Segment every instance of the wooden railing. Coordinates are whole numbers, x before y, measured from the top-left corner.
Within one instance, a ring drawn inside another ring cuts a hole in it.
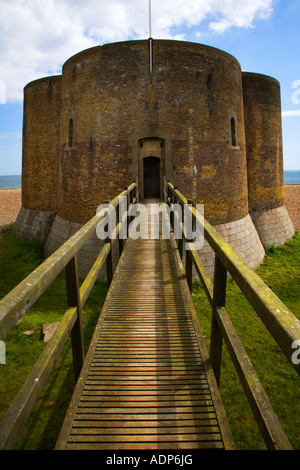
[[[129,222],[128,212],[131,205],[138,201],[138,181],[123,190],[119,195],[109,202],[117,211],[120,201],[120,197],[127,197],[127,205],[128,211],[123,211],[123,220],[119,220],[116,226],[114,239],[107,239],[98,256],[80,288],[78,279],[77,264],[77,255],[80,249],[94,234],[101,215],[96,215],[78,231],[24,280],[0,301],[0,340],[2,340],[41,295],[50,285],[62,270],[65,269],[68,307],[55,332],[29,374],[21,390],[13,402],[0,424],[0,449],[12,449],[26,422],[69,335],[71,334],[71,338],[75,379],[77,381],[85,356],[82,332],[81,311],[95,283],[102,268],[106,265],[107,281],[110,285],[114,270],[112,254],[113,245],[119,238],[119,252],[122,252],[124,240],[119,237],[122,225]]]
[[[268,449],[292,449],[290,444],[249,359],[233,325],[225,308],[227,276],[229,273],[286,356],[289,362],[300,375],[300,364],[292,363],[292,344],[300,338],[300,322],[267,286],[257,274],[251,269],[246,264],[194,207],[193,201],[186,199],[170,182],[164,181],[164,199],[170,208],[173,204],[179,204],[189,210],[194,223],[197,222],[202,227],[205,240],[209,243],[215,254],[214,281],[210,279],[206,272],[203,264],[193,242],[187,240],[184,224],[177,220],[181,227],[181,236],[178,240],[178,246],[181,256],[184,257],[183,246],[183,240],[187,245],[189,249],[185,250],[185,268],[188,285],[192,290],[192,281],[193,265],[201,282],[212,309],[211,335],[210,342],[210,359],[218,385],[220,381],[222,346],[224,338],[225,342],[252,410],[261,432],[263,438]],[[174,229],[176,211],[170,213],[171,223]]]
[[[224,339],[267,447],[271,449],[292,449],[272,407],[225,309],[227,273],[229,273],[270,332],[296,371],[300,375],[300,365],[291,361],[292,352],[291,345],[300,338],[300,322],[264,283],[241,259],[194,207],[192,201],[187,200],[171,183],[165,183],[165,201],[170,206],[178,202],[182,207],[187,206],[192,218],[202,226],[205,238],[215,253],[214,282],[209,278],[193,242],[187,240],[183,223],[181,227],[183,236],[178,239],[178,248],[183,258],[184,244],[188,244],[189,250],[185,250],[186,277],[190,290],[192,286],[192,271],[194,266],[212,308],[212,322],[210,348],[211,362],[218,384],[220,380],[222,345]],[[101,250],[95,262],[79,289],[77,266],[77,253],[95,232],[99,219],[96,215],[14,289],[0,301],[0,340],[4,338],[64,268],[66,273],[68,308],[53,336],[29,374],[22,388],[0,424],[0,449],[12,449],[26,422],[69,335],[71,334],[75,379],[78,378],[84,359],[81,319],[81,311],[98,277],[100,270],[106,265],[108,286],[113,276],[112,248],[118,237],[123,223],[129,223],[130,219],[126,211],[124,220],[118,222],[114,239],[108,239]],[[117,209],[121,196],[127,197],[128,207],[138,201],[138,183],[133,183],[109,203]],[[119,238],[119,249],[121,254],[124,241]],[[171,212],[171,221],[174,229],[174,218],[177,214]]]

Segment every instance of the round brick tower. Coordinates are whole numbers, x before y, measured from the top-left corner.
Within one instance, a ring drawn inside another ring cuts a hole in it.
[[[61,100],[57,208],[57,215],[46,245],[47,255],[54,250],[77,229],[94,215],[99,204],[105,200],[113,197],[138,176],[142,196],[161,197],[163,176],[172,181],[187,197],[205,205],[205,216],[252,267],[258,266],[263,259],[264,251],[248,211],[247,172],[241,70],[238,61],[229,54],[211,47],[187,42],[155,40],[153,44],[153,56],[149,56],[149,41],[132,41],[110,44],[89,49],[70,58],[63,66]],[[201,251],[204,263],[210,271],[213,266],[213,254],[206,244]],[[149,182],[156,178],[155,189],[149,194]]]
[[[272,221],[263,222],[276,212],[282,222],[285,217],[284,237],[277,236],[279,245],[291,236],[293,230],[284,206],[282,172],[280,97],[278,81],[266,77],[243,73],[237,60],[229,54],[208,46],[187,42],[149,39],[140,41],[129,41],[98,46],[78,53],[65,62],[61,76],[42,79],[28,84],[24,90],[24,117],[22,207],[15,226],[17,233],[28,238],[34,235],[46,241],[45,252],[48,256],[95,214],[98,206],[105,200],[112,198],[138,177],[142,197],[162,197],[163,176],[172,181],[188,198],[204,205],[204,215],[253,269],[263,261],[264,251],[257,229],[265,245],[270,244],[264,231],[265,227],[272,233]],[[80,270],[85,273],[98,252],[102,242],[95,237],[81,251],[78,258]],[[214,260],[212,250],[205,244],[200,253],[206,267],[212,273]],[[257,231],[249,214],[251,208]],[[56,215],[48,235],[54,211]]]
[[[34,237],[46,241],[50,229],[53,222],[57,199],[57,185],[59,122],[60,118],[61,76],[52,76],[29,83],[24,90],[23,140],[22,171],[22,206],[14,226],[16,233],[27,239]]]
[[[250,73],[242,73],[244,102],[248,176],[249,206],[256,227],[264,246],[273,245],[278,246],[283,244],[294,235],[294,229],[284,203],[283,160],[282,147],[281,109],[280,86],[278,81],[271,77],[263,75]]]

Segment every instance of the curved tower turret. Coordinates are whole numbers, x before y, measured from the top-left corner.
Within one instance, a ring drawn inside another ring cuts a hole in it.
[[[243,73],[243,87],[245,122],[248,176],[249,208],[258,232],[264,246],[273,245],[278,246],[283,244],[294,235],[294,229],[284,203],[283,161],[282,146],[281,109],[280,86],[279,82],[271,77],[263,75],[250,73]]]
[[[57,200],[57,177],[59,142],[60,101],[61,95],[61,76],[53,76],[30,82],[24,89],[23,141],[22,170],[22,206],[14,226],[16,234],[26,239],[37,238],[46,241],[50,229],[53,221]]]

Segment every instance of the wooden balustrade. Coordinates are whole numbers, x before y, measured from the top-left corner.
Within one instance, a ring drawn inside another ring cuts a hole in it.
[[[193,218],[202,227],[205,238],[215,253],[215,259],[214,280],[212,281],[207,274],[193,242],[187,239],[185,228],[181,223],[182,230],[178,241],[181,254],[183,242],[185,243],[185,254],[186,276],[188,284],[192,289],[192,269],[193,265],[212,308],[210,348],[210,358],[217,382],[220,383],[222,346],[224,339],[251,407],[267,447],[271,449],[291,449],[291,446],[283,430],[264,390],[225,309],[227,274],[229,273],[271,334],[287,358],[292,367],[300,374],[300,364],[292,363],[292,343],[300,338],[300,322],[252,269],[249,268],[246,264],[229,245],[195,208],[187,198],[182,194],[169,182],[164,183],[164,199],[170,208],[175,204],[180,204],[185,210],[190,211]],[[171,217],[171,223],[174,230],[174,221]]]

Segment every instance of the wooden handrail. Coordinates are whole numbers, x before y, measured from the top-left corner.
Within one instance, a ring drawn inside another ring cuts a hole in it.
[[[188,285],[192,287],[192,272],[190,268],[191,261],[201,282],[212,309],[212,318],[210,356],[211,363],[218,383],[220,379],[222,346],[222,340],[224,339],[257,422],[267,447],[271,449],[292,449],[290,444],[266,395],[260,382],[231,322],[225,306],[227,271],[229,273],[271,334],[295,370],[300,374],[300,364],[292,363],[292,343],[300,338],[300,322],[297,318],[262,280],[239,256],[195,208],[187,205],[190,201],[169,182],[164,184],[164,199],[170,207],[173,203],[178,203],[182,206],[186,205],[186,210],[191,211],[193,219],[203,228],[204,237],[215,253],[214,283],[208,276],[194,244],[187,239],[183,227],[180,235],[186,243],[186,273]]]
[[[0,449],[12,449],[24,426],[70,333],[72,338],[72,346],[75,381],[78,377],[84,360],[84,351],[81,321],[81,311],[98,277],[100,271],[111,254],[112,248],[117,238],[104,245],[80,288],[79,288],[76,257],[79,250],[94,234],[102,215],[96,215],[79,230],[55,252],[0,301],[0,339],[5,337],[18,321],[49,286],[62,270],[66,269],[66,284],[68,296],[68,308],[61,320],[55,332],[30,372],[21,390],[16,397],[0,424]],[[139,199],[137,181],[126,188],[109,203],[116,209],[121,196],[127,197],[129,207]],[[128,223],[128,210],[123,220],[119,222],[114,232],[118,238],[122,223]]]

